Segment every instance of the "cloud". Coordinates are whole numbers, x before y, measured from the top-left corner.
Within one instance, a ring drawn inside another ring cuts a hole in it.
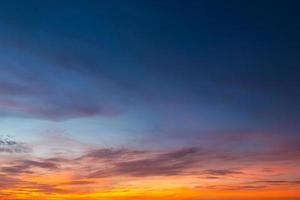
[[[57,192],[61,192],[63,191],[58,189],[57,190],[56,185],[43,184],[25,180],[23,180],[19,178],[13,178],[6,175],[0,175],[0,198],[1,200],[1,195],[6,196],[5,193],[5,189],[15,188],[19,188],[14,192],[17,193],[26,193],[27,190],[30,191],[33,189],[38,192],[39,191],[50,193]],[[8,192],[7,197],[9,194]]]
[[[100,148],[102,149],[97,149],[90,152],[86,154],[79,158],[80,159],[88,158],[91,159],[96,159],[109,160],[124,159],[128,159],[131,157],[135,157],[141,154],[143,155],[143,154],[147,152],[143,151],[127,149],[123,148],[124,149],[108,148]]]
[[[86,185],[95,184],[96,182],[95,181],[87,180],[75,180],[65,183],[65,185],[69,185],[73,186],[78,185],[79,186]]]
[[[207,136],[203,136],[202,140],[210,144],[206,147],[213,151],[218,152],[219,155],[223,154],[229,157],[230,159],[239,161],[240,162],[253,162],[251,163],[260,162],[287,161],[293,161],[299,160],[300,152],[300,148],[298,144],[299,136],[284,129],[274,129],[276,128],[268,129],[264,128],[260,129],[247,129],[225,130],[212,132]]]
[[[205,187],[208,189],[229,190],[252,190],[263,189],[267,187],[263,185],[253,185],[241,184],[239,185],[216,185]]]
[[[0,174],[0,189],[12,188],[16,186],[16,185],[21,183],[23,182],[18,179],[10,177],[6,175]]]
[[[0,87],[1,96],[0,99],[0,114],[21,117],[40,118],[55,121],[61,121],[74,118],[100,116],[112,117],[120,115],[120,110],[109,98],[102,94],[96,93],[93,85],[89,85],[89,80],[82,80],[81,76],[70,77],[68,76],[64,77],[67,81],[63,82],[63,78],[54,77],[49,77],[47,73],[63,74],[67,74],[68,71],[53,67],[51,71],[48,66],[44,68],[34,67],[27,71],[22,68],[24,67],[12,67],[7,70],[7,75],[0,75],[1,80]],[[78,81],[82,84],[78,83],[78,87],[85,88],[89,88],[89,90],[79,89],[72,86],[77,84]],[[22,61],[24,64],[34,62],[29,60]],[[69,83],[68,80],[75,83]],[[1,68],[0,73],[2,73]]]
[[[98,177],[114,175],[119,175],[140,177],[155,176],[168,176],[175,175],[183,173],[199,160],[196,159],[199,155],[200,150],[197,148],[188,148],[174,151],[167,153],[161,153],[153,155],[146,154],[146,153],[142,154],[138,152],[133,160],[127,161],[118,161],[113,163],[111,170],[99,170],[90,174],[89,173],[89,177]],[[120,151],[119,154],[124,154],[124,152]],[[147,158],[141,158],[145,156]]]
[[[38,92],[35,89],[26,85],[10,82],[2,82],[4,81],[0,82],[0,91],[1,95],[12,95],[29,94],[35,94]]]
[[[35,159],[17,160],[9,163],[0,168],[0,172],[16,176],[20,174],[33,174],[37,172],[36,170],[39,169],[50,171],[64,170],[62,168],[68,168],[77,174],[76,171],[77,167],[80,167],[79,174],[81,173],[83,177],[92,178],[97,178],[115,176],[149,177],[152,176],[168,176],[184,174],[196,164],[200,164],[206,153],[204,150],[197,148],[190,147],[177,150],[159,152],[155,151],[138,150],[121,148],[102,148],[90,151],[80,157],[72,159],[66,159],[62,157],[52,157],[45,159]]]
[[[108,148],[93,150],[75,160],[80,162],[81,160],[89,163],[93,163],[95,167],[92,168],[87,176],[90,178],[95,178],[112,176],[117,175],[138,177],[161,176],[186,175],[193,172],[199,175],[204,175],[211,178],[215,178],[223,176],[228,176],[232,177],[238,175],[246,175],[242,168],[240,171],[240,166],[252,165],[254,163],[262,162],[266,164],[274,162],[278,162],[297,161],[296,152],[291,152],[287,155],[283,148],[276,151],[272,149],[263,151],[248,150],[231,150],[226,147],[224,147],[213,149],[207,149],[190,147],[166,152],[158,152],[123,149]],[[221,164],[228,168],[214,169],[210,169],[211,165],[219,165],[220,162]],[[275,151],[277,155],[273,155]]]
[[[243,172],[231,169],[210,169],[208,170],[204,170],[202,173],[207,175],[218,176],[236,175],[243,174]]]
[[[139,183],[145,180],[150,182],[162,179],[173,180],[179,178],[175,185],[181,186],[181,180],[187,180],[191,181],[192,185],[198,184],[198,181],[208,181],[209,184],[197,187],[213,190],[250,190],[270,188],[281,186],[296,186],[300,183],[298,179],[292,180],[279,180],[267,179],[270,174],[261,174],[260,168],[252,165],[249,169],[239,157],[234,160],[229,160],[225,155],[229,152],[225,152],[215,149],[214,151],[195,147],[188,147],[179,149],[163,150],[144,150],[125,148],[102,148],[90,150],[86,152],[82,155],[74,158],[57,157],[41,158],[33,157],[30,159],[23,159],[17,158],[13,161],[3,161],[0,170],[0,181],[7,181],[8,185],[0,184],[0,190],[9,188],[30,194],[33,190],[39,193],[51,195],[55,194],[59,195],[63,194],[88,193],[93,190],[102,191],[114,190],[116,188],[128,189],[126,185],[140,186],[134,185],[135,181]],[[224,179],[233,180],[222,186]],[[212,168],[211,166],[221,166],[218,168]],[[279,172],[275,168],[273,174]],[[263,176],[267,178],[264,180],[260,179]],[[276,165],[281,164],[276,161]],[[288,165],[285,162],[283,166]]]
[[[300,179],[295,179],[297,180],[265,180],[255,181],[252,183],[258,184],[267,185],[271,186],[269,185],[296,185],[300,184]]]
[[[119,111],[113,107],[108,105],[107,108],[101,105],[96,103],[84,102],[85,100],[78,96],[67,96],[56,100],[52,99],[54,97],[49,98],[45,96],[38,97],[32,98],[29,96],[26,97],[33,100],[30,101],[19,98],[12,98],[0,99],[0,112],[20,117],[40,118],[55,121],[60,121],[74,118],[87,117],[97,116],[97,115],[110,117],[119,115]]]
[[[34,172],[30,170],[34,168],[39,168],[49,170],[54,170],[58,169],[58,164],[53,162],[45,161],[24,160],[17,160],[16,163],[10,166],[0,168],[0,171],[4,173],[16,175],[16,174],[27,173],[34,173]]]
[[[270,188],[288,186],[292,187],[294,186],[298,186],[300,183],[299,179],[296,179],[292,180],[266,180],[250,181],[240,180],[236,183],[229,184],[227,185],[223,184],[217,185],[219,184],[207,186],[199,186],[199,188],[215,189],[230,190],[253,190]]]
[[[0,153],[27,153],[31,152],[31,148],[26,145],[26,144],[19,142],[18,142],[14,140],[9,137],[1,137],[0,135]]]

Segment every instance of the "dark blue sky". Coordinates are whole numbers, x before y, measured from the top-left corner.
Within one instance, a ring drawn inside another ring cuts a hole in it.
[[[284,135],[287,141],[299,139],[300,99],[300,71],[299,66],[300,38],[300,3],[296,1],[128,1],[0,1],[0,115],[5,125],[4,130],[14,135],[34,135],[31,129],[21,133],[7,126],[18,123],[20,128],[53,127],[64,130],[76,137],[91,142],[107,138],[107,145],[138,141],[159,141],[164,145],[182,144],[194,145],[204,138],[226,134],[250,134],[261,132],[273,135]]]

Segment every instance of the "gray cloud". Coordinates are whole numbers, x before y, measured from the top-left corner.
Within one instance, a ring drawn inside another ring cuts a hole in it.
[[[5,136],[7,137],[0,136],[0,153],[27,153],[31,152],[31,148],[24,143],[19,142],[12,139],[12,138]]]
[[[211,169],[207,170],[205,170],[201,173],[208,175],[215,176],[220,176],[235,175],[243,174],[243,172],[231,169]]]
[[[30,170],[33,168],[40,168],[49,170],[53,170],[58,169],[59,165],[53,162],[45,161],[44,161],[24,160],[19,160],[14,164],[10,166],[0,168],[0,171],[4,173],[15,175],[23,173],[34,173]]]
[[[180,174],[197,162],[198,162],[197,158],[201,153],[200,149],[196,148],[187,148],[183,149],[174,151],[167,153],[162,153],[147,157],[147,154],[144,155],[138,154],[135,159],[128,161],[120,161],[114,162],[111,170],[99,170],[90,174],[89,177],[102,177],[109,176],[114,174],[140,177],[147,176],[168,176]],[[141,158],[145,156],[147,158]],[[124,152],[120,152],[121,154]]]
[[[116,159],[127,158],[134,157],[140,154],[146,153],[145,151],[141,151],[128,149],[122,148],[124,149],[106,148],[102,148],[100,149],[94,150],[79,158],[80,159],[88,158],[93,159],[113,160]]]

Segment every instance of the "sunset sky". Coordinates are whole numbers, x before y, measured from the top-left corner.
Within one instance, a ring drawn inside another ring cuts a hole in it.
[[[91,0],[0,0],[0,200],[300,200],[300,1],[242,0]]]

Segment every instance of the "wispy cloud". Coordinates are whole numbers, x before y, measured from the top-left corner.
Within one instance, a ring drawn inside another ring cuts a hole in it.
[[[24,117],[38,118],[56,121],[61,121],[74,118],[100,116],[105,116],[110,117],[120,115],[120,110],[106,99],[94,93],[82,92],[74,87],[70,84],[59,84],[63,82],[57,78],[46,78],[45,72],[35,67],[33,67],[31,72],[24,70],[23,67],[13,67],[7,70],[11,73],[6,72],[7,75],[0,75],[1,80],[0,87],[1,96],[0,99],[0,114],[3,114],[11,116]],[[55,67],[48,73],[67,73],[66,71],[56,67]],[[85,80],[79,80],[77,81],[85,82]],[[33,61],[23,61],[26,63]],[[84,88],[88,86],[80,86]]]
[[[195,192],[201,189],[212,191],[247,191],[264,190],[270,188],[281,186],[288,187],[297,187],[300,181],[292,179],[287,175],[282,175],[282,172],[271,166],[275,163],[283,167],[293,167],[293,163],[273,161],[269,161],[268,168],[274,169],[267,174],[262,172],[267,166],[248,166],[246,162],[239,156],[234,159],[228,159],[228,152],[216,150],[211,150],[194,147],[183,148],[170,150],[145,150],[126,148],[101,148],[89,150],[77,157],[72,158],[65,156],[43,158],[33,157],[29,159],[16,158],[15,160],[7,161],[2,161],[2,165],[0,169],[0,180],[7,181],[6,185],[0,184],[0,192],[9,189],[14,189],[18,188],[24,194],[29,195],[32,190],[44,195],[91,194],[97,191],[112,191],[117,188],[123,188],[125,192],[127,189],[126,184],[139,188],[139,184],[144,184],[145,189],[152,188],[160,182],[165,181],[173,182],[175,188],[180,187],[185,187],[187,181],[191,183],[194,187]],[[198,186],[199,182],[204,184]],[[227,184],[221,184],[227,181]]]
[[[24,143],[19,142],[14,140],[10,137],[6,136],[2,137],[0,135],[0,153],[27,153],[31,152],[31,148]]]
[[[203,174],[215,176],[220,176],[235,175],[243,174],[243,172],[237,170],[231,169],[208,169],[210,170],[206,170],[202,172]]]
[[[25,160],[19,160],[15,162],[16,163],[10,166],[0,168],[0,171],[4,173],[16,175],[16,174],[25,173],[34,173],[34,171],[31,171],[31,169],[36,168],[40,168],[50,170],[58,169],[58,165],[54,162],[47,161],[43,161]]]
[[[114,174],[116,175],[135,176],[139,177],[156,176],[166,176],[175,175],[183,173],[193,165],[197,162],[197,158],[199,155],[200,150],[196,148],[186,148],[188,149],[183,149],[167,153],[161,153],[152,155],[146,152],[147,153],[142,154],[138,151],[134,158],[128,161],[114,161],[113,166],[112,164],[111,170],[105,171],[101,170],[91,173],[88,177],[95,177],[110,176]],[[118,154],[127,154],[127,152],[122,152],[122,151]]]

